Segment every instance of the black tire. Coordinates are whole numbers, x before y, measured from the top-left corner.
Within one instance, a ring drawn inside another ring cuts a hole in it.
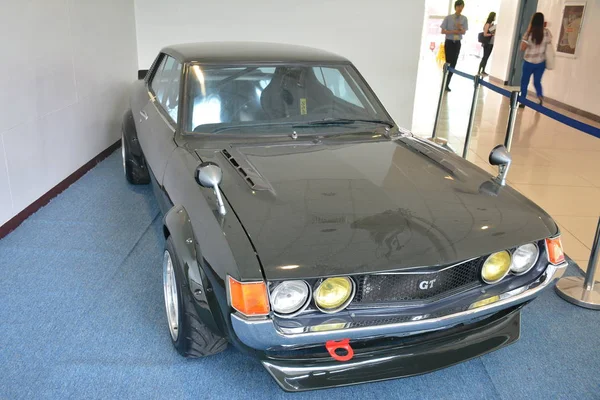
[[[130,145],[124,135],[122,135],[122,153],[124,173],[128,182],[134,185],[144,185],[149,183],[150,179],[147,167],[143,156],[135,158],[131,152]]]
[[[216,354],[225,350],[228,343],[226,339],[213,333],[200,319],[193,304],[192,296],[187,285],[184,285],[183,273],[179,262],[177,258],[171,237],[167,237],[165,252],[169,252],[174,267],[178,304],[178,335],[176,340],[170,335],[172,343],[179,354],[187,358],[198,358]]]

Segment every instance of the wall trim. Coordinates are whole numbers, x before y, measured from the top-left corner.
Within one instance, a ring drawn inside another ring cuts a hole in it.
[[[577,115],[591,120],[596,122],[600,122],[600,115],[595,114],[572,106],[554,99],[548,97],[544,97],[544,102],[552,105],[559,108]],[[508,82],[492,76],[491,75],[488,77],[490,82],[495,84],[507,86]],[[534,91],[528,91],[528,95],[533,95],[536,99],[536,95]]]
[[[15,229],[30,216],[47,204],[55,197],[61,193],[83,176],[86,173],[111,154],[122,145],[120,139],[70,175],[47,192],[27,207],[5,223],[0,228],[0,239],[3,238]]]
[[[582,117],[589,119],[596,122],[600,122],[600,116],[592,113],[572,106],[554,99],[548,97],[544,97],[544,103],[549,104]],[[536,93],[533,91],[528,91],[528,94],[532,96],[537,99]]]

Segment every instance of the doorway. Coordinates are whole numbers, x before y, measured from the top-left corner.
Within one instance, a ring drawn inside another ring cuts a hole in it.
[[[511,86],[520,86],[520,84],[522,73],[523,53],[520,49],[520,43],[522,38],[528,29],[532,16],[537,10],[538,0],[521,0],[519,5],[516,34],[514,38],[513,47],[511,58],[511,63],[509,69],[509,78],[507,84]]]
[[[446,37],[441,34],[440,24],[447,15],[454,13],[454,0],[425,0],[425,11],[415,95],[412,130],[416,134],[424,137],[431,135],[441,84],[444,59],[443,54],[443,45]],[[483,52],[482,46],[478,41],[478,33],[482,31],[490,11],[498,12],[502,0],[467,0],[463,13],[468,19],[469,29],[464,36],[457,66],[458,70],[471,74],[477,73]],[[454,103],[469,104],[472,96],[473,82],[463,79],[457,78],[452,81]],[[465,116],[453,114],[452,118],[459,119],[452,122],[456,126],[467,125],[468,111]],[[494,55],[493,51],[488,65],[491,65]]]

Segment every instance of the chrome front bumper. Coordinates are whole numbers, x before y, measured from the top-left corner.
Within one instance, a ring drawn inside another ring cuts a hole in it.
[[[275,325],[272,319],[249,320],[237,314],[231,315],[233,329],[238,337],[246,346],[259,350],[277,349],[322,344],[328,340],[352,339],[365,339],[389,336],[404,336],[418,334],[443,329],[474,320],[535,298],[541,290],[549,286],[562,276],[568,264],[566,262],[556,266],[549,265],[544,273],[537,280],[526,286],[501,294],[498,299],[491,303],[456,313],[434,318],[416,320],[392,324],[334,330],[297,333],[282,333]],[[479,299],[474,305],[486,299]]]

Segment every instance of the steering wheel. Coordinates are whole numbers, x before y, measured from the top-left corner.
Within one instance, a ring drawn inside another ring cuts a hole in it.
[[[245,108],[247,106],[254,102],[254,100],[248,100],[245,102],[233,112],[232,113],[232,119],[237,118],[238,121],[240,118],[240,114]]]
[[[239,119],[239,114],[244,110],[246,106],[254,102],[254,100],[238,93],[233,93],[229,94],[231,95],[230,99],[233,100],[233,98],[237,98],[237,99],[241,100],[242,104],[234,110],[231,113],[231,120],[233,121],[237,119],[238,121]]]

